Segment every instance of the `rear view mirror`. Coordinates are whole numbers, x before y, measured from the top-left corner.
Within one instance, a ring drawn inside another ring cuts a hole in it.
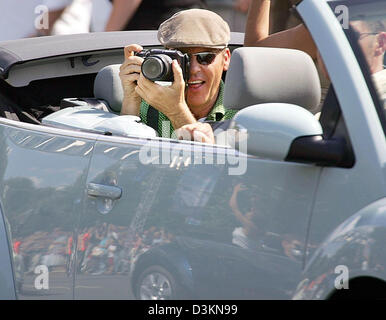
[[[296,138],[306,136],[318,136],[322,135],[322,129],[319,122],[310,112],[299,106],[289,104],[273,103],[267,103],[248,107],[238,112],[232,121],[231,128],[239,130],[246,130],[247,144],[248,153],[257,156],[277,160],[285,160],[289,151],[291,144]]]
[[[323,131],[319,122],[312,113],[303,108],[296,105],[280,103],[268,103],[248,107],[238,112],[231,122],[230,128],[243,132],[237,145],[241,145],[243,139],[247,139],[247,153],[262,158],[283,161],[288,161],[310,163],[326,166],[334,166],[349,167],[353,165],[353,161],[350,152],[344,139],[326,140],[323,137]]]

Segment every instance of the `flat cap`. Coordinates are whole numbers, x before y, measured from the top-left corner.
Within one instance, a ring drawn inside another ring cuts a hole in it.
[[[158,39],[162,45],[168,48],[197,47],[219,48],[223,48],[228,45],[230,38],[230,29],[228,24],[217,14],[211,11],[202,9],[191,9],[181,11],[175,14],[170,18],[161,24],[158,30]]]

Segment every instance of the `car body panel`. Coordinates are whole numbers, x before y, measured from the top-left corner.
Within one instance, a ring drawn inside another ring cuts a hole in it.
[[[384,266],[385,257],[384,242],[384,237],[386,230],[386,198],[382,198],[358,211],[358,212],[336,228],[317,250],[307,265],[304,272],[304,280],[294,296],[297,299],[327,299],[335,291],[343,290],[337,285],[336,278],[341,274],[342,266],[347,269],[347,285],[350,290],[350,280],[359,277],[371,277],[375,279],[386,279],[386,272]]]
[[[36,130],[28,130],[11,126],[1,125],[1,143],[2,147],[1,176],[1,202],[3,202],[3,213],[8,225],[8,241],[14,246],[18,243],[18,249],[13,248],[13,264],[14,272],[21,275],[23,282],[17,293],[19,299],[73,299],[72,285],[73,281],[72,267],[76,242],[76,230],[82,205],[84,185],[91,152],[93,148],[94,140],[81,139],[68,135],[49,134]],[[29,167],[23,164],[28,158]]]
[[[296,285],[303,261],[303,253],[314,194],[321,169],[307,165],[271,161],[239,155],[241,159],[248,159],[246,175],[236,176],[228,175],[227,171],[237,159],[232,149],[222,147],[212,148],[206,146],[206,152],[200,151],[204,155],[203,164],[194,163],[194,157],[199,151],[189,142],[175,142],[161,138],[159,144],[152,142],[133,145],[107,142],[108,138],[100,138],[95,147],[87,182],[119,187],[123,190],[121,198],[113,201],[88,197],[85,203],[85,210],[80,229],[92,229],[96,223],[109,225],[127,252],[146,251],[147,257],[154,246],[172,242],[178,239],[180,253],[184,255],[187,262],[186,268],[191,269],[195,285],[200,284],[194,291],[198,296],[232,298],[262,297],[273,282],[278,284],[269,297],[289,298]],[[128,281],[105,266],[85,274],[78,269],[75,292],[77,298],[107,299],[130,298]],[[246,215],[251,206],[250,199],[256,197],[264,200],[249,217],[250,221],[259,231],[251,238],[244,236],[242,222],[237,220],[228,203],[236,184],[243,184],[245,189],[242,193],[241,209]],[[168,236],[162,239],[148,237],[154,241],[146,243],[145,237],[152,232],[157,232]],[[171,164],[162,164],[163,157],[175,157]],[[284,269],[291,273],[286,279],[277,276]],[[229,163],[221,164],[216,162],[222,153]],[[239,275],[224,283],[223,279],[235,273]],[[136,241],[138,234],[144,243],[140,247]],[[295,177],[302,181],[296,185],[291,184]],[[214,164],[204,164],[210,158]],[[142,259],[134,254],[131,259]],[[87,281],[98,285],[86,285]],[[240,267],[246,271],[239,274]],[[203,281],[210,278],[212,282]]]
[[[333,230],[337,223],[341,223],[367,205],[383,196],[385,192],[385,180],[384,165],[386,161],[386,140],[370,94],[364,78],[351,47],[338,21],[326,2],[312,1],[303,1],[298,7],[299,13],[304,16],[307,26],[313,34],[314,40],[320,49],[323,60],[329,73],[336,92],[355,155],[355,165],[352,169],[328,168],[323,168],[312,218],[309,242],[309,254],[312,255],[313,251]]]
[[[0,260],[0,300],[14,300],[16,297],[15,286],[15,282],[13,270],[12,265],[12,250],[9,245],[6,228],[7,224],[3,218],[2,208],[0,204],[0,256],[2,257]]]

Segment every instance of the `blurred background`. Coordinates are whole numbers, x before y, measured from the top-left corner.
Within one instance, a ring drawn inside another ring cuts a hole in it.
[[[154,10],[159,16],[160,11],[165,10],[159,3],[167,3],[168,0],[161,1],[155,0],[30,0],[22,6],[15,0],[1,0],[3,10],[8,13],[0,20],[0,41],[37,36],[80,33],[105,31],[108,23],[110,23],[110,30],[129,30],[146,26],[137,21],[151,20],[152,16],[148,12],[154,11],[147,9],[151,6],[158,6],[158,10]],[[251,0],[170,0],[178,5],[165,11],[162,18],[167,17],[180,10],[192,7],[204,7],[217,13],[227,21],[232,31],[237,32],[244,32],[249,5]],[[272,0],[270,34],[296,25],[301,22],[291,15],[289,10],[296,0]],[[123,25],[118,23],[116,19],[125,19],[126,23]],[[125,9],[133,4],[137,7],[129,9]],[[116,9],[115,16],[113,12],[113,2]],[[117,16],[116,11],[121,12],[121,17]],[[127,16],[122,16],[122,12],[127,12]],[[150,27],[147,29],[157,29],[157,27]],[[143,12],[147,16],[144,18]],[[158,25],[157,20],[154,25]]]

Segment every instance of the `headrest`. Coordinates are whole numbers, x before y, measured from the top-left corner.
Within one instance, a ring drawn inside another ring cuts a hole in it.
[[[94,82],[94,97],[97,99],[101,99],[106,101],[111,109],[116,112],[120,112],[123,98],[123,91],[119,75],[120,69],[120,64],[115,64],[104,67],[100,70],[97,75]]]
[[[321,89],[320,82],[317,70],[313,61],[309,55],[301,51],[288,49],[251,47],[244,47],[233,50],[229,69],[227,72],[224,91],[224,106],[228,108],[239,110],[247,106],[264,103],[287,103],[301,106],[312,112],[317,110],[321,97]]]

